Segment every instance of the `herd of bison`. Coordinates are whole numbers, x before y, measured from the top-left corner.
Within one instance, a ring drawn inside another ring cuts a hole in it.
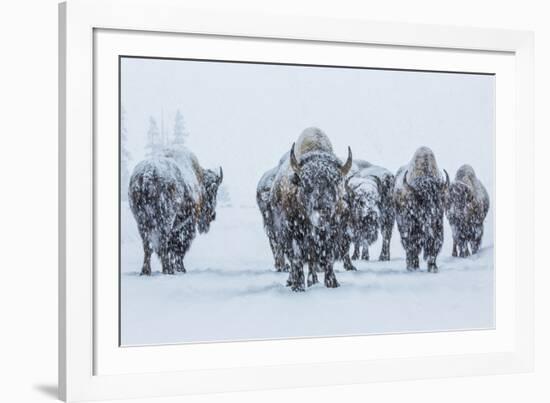
[[[356,270],[352,262],[356,259],[369,260],[369,247],[380,235],[383,241],[379,260],[390,260],[390,241],[395,220],[406,255],[406,269],[412,271],[419,269],[419,257],[422,253],[429,272],[437,273],[436,259],[443,245],[443,220],[446,215],[452,229],[453,242],[452,255],[464,257],[478,252],[483,234],[483,224],[489,208],[488,193],[470,165],[460,166],[452,183],[447,172],[439,170],[434,153],[427,147],[418,148],[410,161],[394,174],[385,168],[354,158],[350,147],[345,163],[335,155],[329,137],[320,129],[312,127],[304,130],[288,152],[280,158],[278,164],[263,175],[258,183],[256,196],[277,271],[289,272],[287,284],[293,291],[301,291],[318,282],[318,273],[324,273],[324,286],[333,288],[339,285],[334,272],[334,261],[341,260],[346,270]],[[184,257],[197,233],[205,233],[216,216],[217,191],[223,179],[223,170],[215,171],[202,168],[194,154],[183,148],[166,150],[161,157],[147,159],[137,165],[131,177],[128,191],[130,208],[136,220],[143,243],[144,259],[141,274],[151,275],[151,256],[154,251],[160,257],[163,273],[185,272]],[[308,270],[306,283],[304,272],[306,263]]]

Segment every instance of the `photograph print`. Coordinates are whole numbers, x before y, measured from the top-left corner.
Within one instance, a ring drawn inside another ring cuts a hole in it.
[[[489,74],[186,59],[172,59],[120,56],[119,63],[120,224],[119,229],[120,271],[120,346],[282,339],[490,329],[495,327],[494,204],[495,75]]]

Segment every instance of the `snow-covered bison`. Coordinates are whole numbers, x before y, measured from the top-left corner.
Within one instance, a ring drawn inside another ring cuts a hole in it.
[[[174,274],[175,271],[186,272],[183,260],[195,236],[197,228],[200,233],[208,232],[210,224],[215,218],[217,190],[224,176],[221,167],[219,174],[201,167],[195,155],[184,148],[176,152],[169,150],[161,157],[144,160],[136,166],[130,179],[128,194],[130,208],[136,220],[143,243],[144,257],[141,275],[151,275],[150,259],[153,252],[157,253],[161,261],[163,274]]]
[[[406,265],[408,270],[417,270],[419,266],[419,255],[423,250],[424,258],[427,262],[429,272],[437,272],[436,258],[441,249],[444,237],[443,230],[444,200],[449,184],[449,176],[445,170],[445,180],[438,169],[434,153],[428,147],[421,147],[415,153],[409,164],[400,168],[397,173],[395,182],[394,197],[397,224],[401,237],[402,244],[406,252]]]
[[[286,265],[285,267],[284,256],[278,253],[277,240],[274,224],[274,213],[270,201],[272,184],[278,171],[278,167],[275,167],[264,173],[259,182],[257,187],[256,198],[259,209],[263,219],[264,229],[266,233],[275,262],[276,271],[288,271],[288,267]]]
[[[470,253],[469,246],[472,254],[477,253],[480,247],[482,239],[484,227],[483,225],[489,208],[489,196],[485,188],[476,176],[472,167],[468,165],[463,165],[458,169],[454,181],[450,184],[446,205],[446,214],[452,229],[453,237],[453,243],[452,256],[467,257]]]
[[[316,271],[324,271],[324,284],[329,288],[339,287],[333,270],[339,215],[343,203],[344,179],[352,167],[352,155],[349,147],[347,160],[343,164],[335,155],[330,141],[326,134],[319,129],[313,127],[304,130],[292,148],[289,157],[283,161],[273,181],[270,201],[274,214],[274,226],[281,251],[290,263],[290,271],[287,284],[294,291],[305,291],[303,265],[308,263],[308,286],[318,282]]]
[[[351,171],[346,179],[346,192],[345,199],[348,212],[342,239],[342,251],[345,266],[352,263],[347,263],[347,257],[351,244],[355,245],[352,260],[360,259],[369,260],[369,246],[377,240],[379,231],[383,240],[379,261],[390,260],[390,244],[395,218],[395,212],[393,200],[393,193],[395,177],[389,170],[362,160],[355,160]]]

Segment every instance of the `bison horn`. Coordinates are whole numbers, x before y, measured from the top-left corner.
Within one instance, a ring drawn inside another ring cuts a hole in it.
[[[445,188],[448,189],[450,185],[450,181],[449,176],[446,170],[444,168],[443,170],[446,178],[445,181]]]
[[[218,184],[221,184],[223,179],[223,170],[221,166],[220,167],[219,177],[218,180]]]
[[[405,171],[403,178],[403,183],[406,189],[410,190],[414,190],[413,189],[409,183],[408,184],[407,177],[408,171],[409,170]]]
[[[300,170],[300,166],[296,158],[295,153],[295,143],[293,143],[290,154],[290,164],[292,168],[296,174],[299,174]]]
[[[343,176],[346,176],[348,174],[352,167],[352,152],[350,147],[348,145],[348,157],[346,162],[341,168],[341,172]]]

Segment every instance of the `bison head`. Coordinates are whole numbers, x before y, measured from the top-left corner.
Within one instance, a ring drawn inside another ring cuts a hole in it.
[[[380,196],[378,188],[382,185],[379,178],[375,176],[370,176],[361,180],[353,180],[353,176],[346,179],[345,183],[346,193],[345,199],[348,205],[351,223],[353,227],[361,231],[366,238],[370,240],[374,238],[375,241],[380,216],[380,212],[378,206],[380,202]]]
[[[404,188],[414,197],[414,205],[417,215],[425,224],[430,225],[435,221],[442,219],[445,206],[446,195],[450,184],[449,176],[446,170],[444,170],[445,178],[444,180],[438,177],[430,176],[418,176],[413,182],[409,183],[407,177],[408,171],[404,172],[403,182]]]
[[[200,233],[204,233],[208,232],[211,223],[216,217],[216,211],[217,191],[223,179],[223,171],[221,167],[218,175],[214,171],[207,169],[204,172],[203,183],[204,191],[198,222],[198,229]]]
[[[303,209],[306,216],[314,227],[320,229],[324,229],[332,220],[335,214],[339,202],[341,198],[341,190],[343,180],[350,170],[352,165],[352,155],[351,150],[348,146],[348,156],[347,160],[343,165],[332,153],[320,152],[312,152],[305,155],[299,163],[296,158],[293,144],[290,154],[290,165],[294,173],[293,183],[296,185],[298,201]]]
[[[449,189],[448,196],[447,210],[449,215],[454,219],[465,223],[474,209],[475,202],[475,198],[471,190],[467,185],[457,181],[452,184]]]

